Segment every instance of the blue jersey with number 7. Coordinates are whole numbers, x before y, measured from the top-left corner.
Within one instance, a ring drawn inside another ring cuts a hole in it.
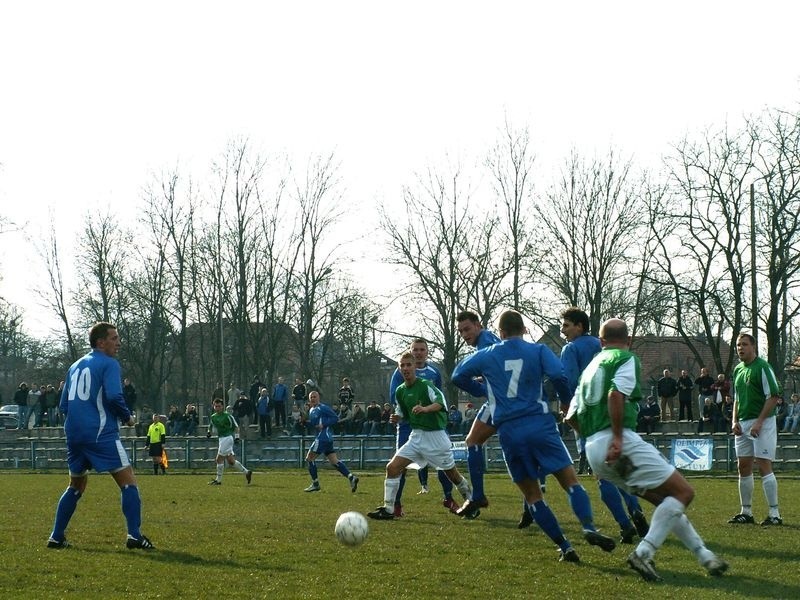
[[[550,409],[542,391],[544,376],[549,378],[560,398],[569,400],[570,395],[561,361],[547,346],[526,341],[519,337],[511,337],[468,356],[457,365],[451,379],[456,386],[475,396],[481,395],[482,387],[473,377],[483,376],[493,425],[498,428],[505,422],[521,417],[550,414]]]

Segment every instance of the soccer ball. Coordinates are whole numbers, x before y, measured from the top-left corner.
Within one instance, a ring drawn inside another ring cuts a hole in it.
[[[341,514],[337,520],[335,526],[335,534],[339,542],[347,546],[355,547],[363,543],[368,533],[368,523],[366,518],[362,514],[352,511]]]

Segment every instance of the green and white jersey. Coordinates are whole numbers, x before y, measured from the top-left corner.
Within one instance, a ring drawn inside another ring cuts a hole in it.
[[[225,412],[217,413],[215,412],[211,414],[210,419],[211,426],[215,429],[218,436],[221,437],[230,436],[234,434],[235,430],[238,425],[233,416]]]
[[[767,399],[773,396],[781,396],[783,392],[782,387],[777,381],[774,371],[767,361],[757,356],[754,361],[748,365],[742,362],[735,367],[732,375],[734,396],[737,404],[737,415],[739,420],[755,419],[759,416]]]
[[[638,405],[641,396],[640,383],[640,365],[638,357],[629,351],[615,348],[606,348],[596,355],[582,373],[570,411],[577,416],[582,437],[586,438],[597,432],[612,427],[607,403],[610,391],[617,391],[625,396],[623,419],[623,427],[634,431],[637,425]]]
[[[447,413],[445,409],[446,404],[442,392],[427,380],[418,378],[410,387],[404,382],[395,390],[396,412],[409,423],[412,429],[418,429],[428,431],[445,430],[447,423]],[[432,413],[423,413],[415,414],[411,411],[415,405],[427,406],[434,403],[439,403],[442,407],[439,411]]]

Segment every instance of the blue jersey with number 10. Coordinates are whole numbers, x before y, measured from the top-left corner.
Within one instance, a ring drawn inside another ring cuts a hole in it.
[[[477,397],[483,389],[472,377],[484,377],[490,412],[494,426],[500,428],[504,422],[526,416],[549,415],[549,406],[542,393],[543,377],[548,376],[560,397],[569,398],[569,392],[561,361],[549,348],[541,344],[527,342],[519,337],[513,337],[477,351],[464,359],[454,370],[452,380],[456,386]]]
[[[126,423],[130,418],[130,412],[125,403],[122,389],[120,363],[98,350],[94,350],[73,364],[68,371],[59,406],[65,417],[64,429],[69,442],[96,442],[119,438],[119,419]]]

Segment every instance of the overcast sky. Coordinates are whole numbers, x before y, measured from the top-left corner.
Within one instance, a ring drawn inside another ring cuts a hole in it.
[[[800,49],[797,44],[800,3],[787,1],[553,2],[39,2],[35,0],[0,4],[0,212],[26,230],[0,236],[1,295],[25,308],[27,329],[41,334],[51,322],[36,308],[30,289],[44,284],[44,274],[28,242],[45,231],[50,210],[55,214],[62,246],[71,249],[86,211],[109,205],[124,219],[135,218],[135,208],[152,173],[179,166],[202,176],[231,139],[244,135],[266,152],[287,152],[298,157],[335,151],[349,202],[367,209],[396,196],[415,173],[449,155],[476,157],[487,152],[505,118],[530,129],[536,153],[544,163],[560,161],[572,146],[588,154],[613,146],[649,165],[685,134],[723,125],[768,106],[797,109],[800,98]]]

